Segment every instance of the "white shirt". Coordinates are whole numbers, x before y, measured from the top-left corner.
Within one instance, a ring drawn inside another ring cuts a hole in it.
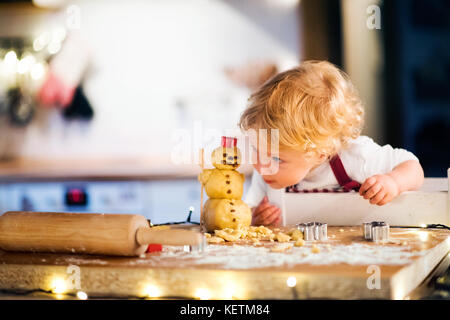
[[[390,172],[401,163],[410,160],[418,160],[417,156],[406,150],[398,148],[394,148],[390,145],[380,146],[367,136],[360,136],[350,142],[346,148],[339,151],[338,154],[349,177],[352,179],[362,183],[368,178],[377,174],[386,174]],[[306,177],[298,183],[298,189],[332,189],[340,186],[330,166],[329,161],[327,161],[308,173]],[[245,202],[251,207],[257,206],[264,196],[271,194],[272,196],[277,193],[284,192],[284,188],[280,189],[274,189],[267,185],[255,169],[252,176],[251,185],[245,197]]]

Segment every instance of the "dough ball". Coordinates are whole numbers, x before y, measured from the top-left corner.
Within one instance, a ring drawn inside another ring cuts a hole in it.
[[[236,199],[241,199],[243,192],[243,186],[245,179],[245,175],[233,170],[206,169],[201,173],[199,175],[198,180],[205,186],[205,190],[209,198]]]
[[[213,231],[217,229],[221,230],[226,228],[237,229],[240,227],[246,227],[250,226],[252,217],[251,210],[246,203],[241,200],[227,199],[208,199],[205,203],[203,213],[204,223],[207,231]]]
[[[239,167],[241,163],[241,153],[237,147],[230,148],[222,147],[214,149],[211,156],[211,160],[214,167],[218,169],[226,169],[230,170],[235,169]]]
[[[313,245],[311,249],[311,252],[314,253],[320,253],[320,248],[315,245]]]

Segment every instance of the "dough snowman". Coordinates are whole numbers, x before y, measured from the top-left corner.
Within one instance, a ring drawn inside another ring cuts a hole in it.
[[[218,229],[230,228],[235,229],[241,226],[250,226],[251,222],[251,209],[241,199],[243,193],[244,175],[235,170],[241,164],[241,156],[236,144],[237,138],[222,137],[222,145],[214,150],[211,155],[212,163],[215,169],[206,169],[198,175],[198,180],[202,183],[209,198],[206,202],[203,209],[203,222],[207,231],[212,231]]]
[[[204,223],[206,230],[211,231],[218,229],[223,229],[227,228],[236,229],[241,226],[250,226],[251,222],[251,211],[245,202],[239,199],[221,199],[209,198],[204,205]]]
[[[240,166],[241,160],[241,154],[238,148],[235,146],[232,148],[223,145],[227,143],[227,139],[231,139],[226,137],[222,137],[222,146],[215,149],[212,153],[211,158],[213,166],[218,169],[228,169],[233,170]]]
[[[238,199],[241,199],[243,192],[244,175],[234,170],[205,169],[199,176],[199,181],[204,185],[206,193],[209,198]]]

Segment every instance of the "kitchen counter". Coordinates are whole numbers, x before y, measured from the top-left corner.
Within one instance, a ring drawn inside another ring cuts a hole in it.
[[[363,239],[361,226],[349,227],[328,227],[329,241],[313,243],[320,249],[320,253],[311,253],[313,242],[301,247],[294,247],[284,252],[272,252],[270,248],[278,243],[265,242],[257,246],[245,241],[209,246],[204,253],[182,251],[182,247],[164,247],[163,252],[149,253],[137,258],[96,256],[74,254],[28,253],[15,253],[0,251],[0,289],[13,292],[52,291],[55,279],[73,279],[73,270],[79,268],[80,281],[78,289],[67,289],[65,293],[80,290],[92,297],[161,297],[165,298],[258,299],[294,299],[317,298],[348,299],[378,298],[385,299],[405,299],[445,260],[448,268],[448,256],[450,249],[450,230],[435,229],[391,228],[391,243],[377,244]]]
[[[39,159],[23,158],[0,162],[0,182],[32,181],[53,180],[133,180],[164,179],[195,178],[201,170],[199,166],[194,164],[174,164],[169,157],[152,157],[150,158],[124,158],[120,159],[108,158],[103,159],[99,158],[87,159],[89,158],[77,159]],[[253,171],[250,165],[239,167],[239,171],[248,175]]]

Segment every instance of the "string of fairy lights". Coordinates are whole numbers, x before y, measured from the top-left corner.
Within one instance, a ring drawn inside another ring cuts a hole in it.
[[[234,285],[227,285],[224,287],[220,296],[213,295],[212,291],[204,287],[199,287],[194,290],[192,295],[188,296],[176,296],[164,294],[159,286],[152,284],[146,284],[146,285],[140,287],[142,288],[140,295],[135,295],[119,296],[123,299],[181,299],[204,300],[209,300],[213,299],[218,300],[230,300],[241,299],[244,297],[235,297],[236,291]],[[115,299],[120,298],[117,296],[96,294],[89,297],[87,292],[80,290],[72,290],[67,283],[67,280],[60,276],[54,276],[50,283],[50,289],[46,290],[42,289],[24,290],[15,290],[1,289],[0,294],[23,296],[29,296],[38,293],[44,293],[58,300],[75,298],[79,300],[96,299]],[[298,299],[298,293],[296,289],[297,283],[297,278],[294,276],[290,276],[286,278],[286,285],[291,291],[292,299]]]
[[[43,32],[33,39],[25,38],[0,38],[0,115],[9,116],[11,125],[22,126],[28,124],[33,117],[36,105],[38,105],[36,98],[36,94],[46,78],[49,68],[49,60],[61,50],[64,41],[66,37],[66,30],[62,27],[56,27],[50,31]]]
[[[56,27],[50,31],[44,31],[33,39],[20,39],[8,38],[0,40],[0,81],[7,87],[13,86],[28,80],[38,81],[44,77],[48,68],[48,61],[52,56],[56,54],[61,50],[63,42],[67,35],[65,28],[61,27]]]

